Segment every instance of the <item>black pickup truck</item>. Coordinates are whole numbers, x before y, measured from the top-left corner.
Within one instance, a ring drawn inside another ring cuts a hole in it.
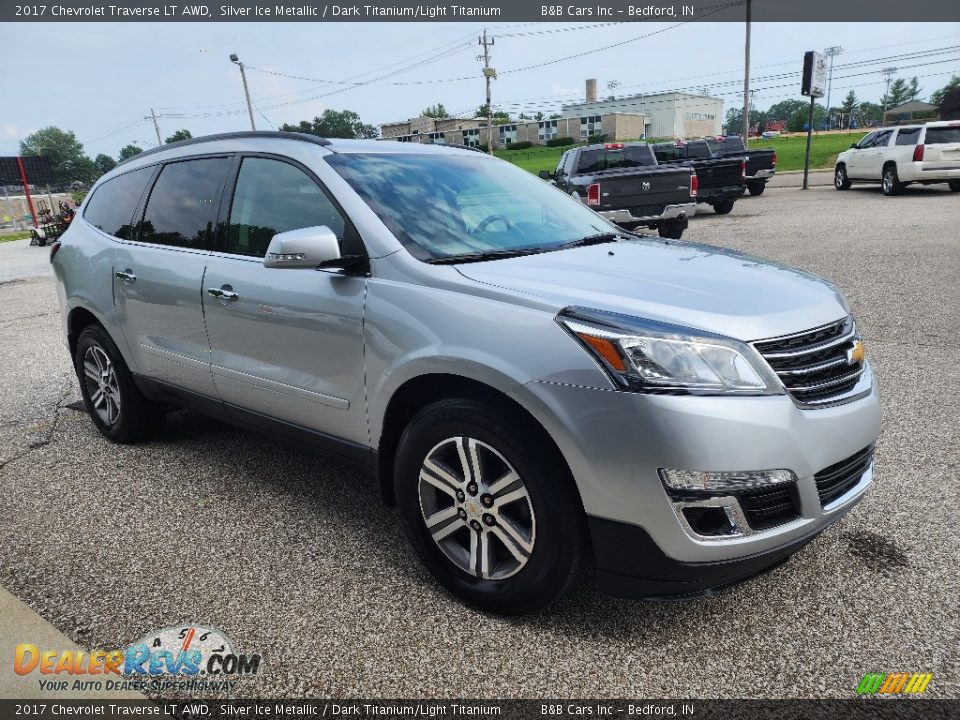
[[[680,165],[692,167],[696,172],[698,179],[698,192],[697,201],[711,205],[717,214],[726,214],[731,211],[737,198],[743,195],[746,190],[746,162],[744,156],[717,159],[711,158],[705,145],[695,146],[692,152],[687,141],[680,140],[673,142],[654,143],[652,147],[660,166]]]
[[[736,135],[711,137],[688,141],[688,147],[701,144],[705,144],[711,158],[746,157],[746,180],[747,188],[751,195],[756,196],[763,194],[767,181],[774,176],[776,169],[777,156],[775,148],[757,148],[749,149],[745,148],[742,138]]]
[[[640,227],[657,228],[661,237],[679,239],[696,210],[697,177],[688,165],[660,166],[650,147],[645,143],[607,143],[578,147],[565,152],[554,172],[541,171],[540,177],[553,180],[559,188],[573,195],[605,217],[623,228],[631,230]]]

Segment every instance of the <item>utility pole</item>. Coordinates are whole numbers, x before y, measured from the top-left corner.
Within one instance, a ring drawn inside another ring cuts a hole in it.
[[[159,129],[157,118],[153,108],[150,108],[150,117],[146,117],[143,119],[152,119],[156,134],[158,146],[162,145],[161,135]]]
[[[245,73],[245,66],[238,58],[237,54],[233,53],[229,57],[231,61],[239,67],[247,105],[250,122],[252,130],[256,130],[253,111]]]
[[[824,54],[830,58],[830,64],[828,78],[827,107],[828,119],[828,129],[832,129],[832,116],[830,100],[831,99],[832,81],[832,77],[834,61],[834,57],[837,55],[842,54],[843,50],[842,46],[832,46],[824,49]]]
[[[751,34],[751,0],[746,0],[746,22],[745,45],[745,60],[744,83],[743,108],[743,143],[746,148],[749,138],[750,80],[750,56]]]
[[[489,53],[489,48],[495,44],[494,38],[488,38],[486,28],[481,38],[478,38],[480,45],[484,47],[483,55],[477,58],[483,57],[484,65],[483,74],[485,79],[486,89],[486,106],[488,137],[488,152],[493,155],[494,141],[492,126],[491,81],[497,77],[495,69],[490,66],[491,57]]]
[[[885,118],[888,107],[889,93],[889,89],[892,77],[898,68],[893,66],[889,66],[882,69],[882,73],[885,77],[886,90],[885,91],[883,112],[885,113],[881,119],[881,124],[885,124]]]

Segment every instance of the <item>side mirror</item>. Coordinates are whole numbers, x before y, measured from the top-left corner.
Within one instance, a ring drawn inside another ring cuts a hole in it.
[[[554,174],[550,171],[546,170],[540,170],[538,174],[540,178],[546,180],[550,180],[554,178]]]
[[[262,264],[267,268],[315,268],[339,260],[341,256],[338,239],[333,231],[327,226],[316,226],[279,233],[272,237]]]
[[[850,146],[851,149],[858,149],[858,144],[856,143],[852,143]]]

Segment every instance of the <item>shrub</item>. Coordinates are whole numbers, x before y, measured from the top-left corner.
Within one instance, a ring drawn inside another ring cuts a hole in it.
[[[532,143],[528,141],[520,141],[512,143],[508,142],[506,148],[506,149],[511,150],[518,150],[527,149],[532,147]]]
[[[587,140],[587,144],[598,144],[606,142],[606,136],[603,134],[594,134],[589,136]]]
[[[575,139],[571,137],[556,137],[546,141],[545,145],[549,147],[558,147],[572,145],[576,143]]]

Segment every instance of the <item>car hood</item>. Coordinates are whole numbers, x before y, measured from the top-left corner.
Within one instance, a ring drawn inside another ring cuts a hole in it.
[[[457,270],[468,279],[518,293],[535,296],[554,305],[557,311],[570,306],[587,307],[696,328],[743,340],[755,340],[799,332],[842,318],[849,313],[846,301],[833,284],[812,274],[751,255],[712,246],[652,239],[629,240],[513,258],[459,265]]]

